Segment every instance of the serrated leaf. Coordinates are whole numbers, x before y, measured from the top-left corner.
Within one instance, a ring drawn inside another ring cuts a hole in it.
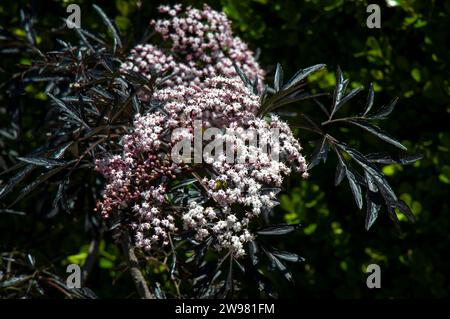
[[[395,106],[398,101],[398,100],[397,96],[392,102],[385,106],[383,106],[373,114],[372,114],[368,116],[372,119],[385,119],[391,114],[394,109]]]
[[[360,127],[369,132],[373,134],[379,138],[401,149],[406,151],[408,149],[407,148],[394,138],[390,136],[390,135],[383,131],[378,127],[365,120],[357,119],[353,119],[355,120],[349,120],[349,122]]]
[[[91,91],[109,100],[113,100],[116,98],[113,95],[101,87],[99,86],[94,86],[96,87],[91,87],[90,90]]]
[[[397,229],[400,231],[400,224],[398,219],[397,214],[396,214],[393,206],[387,205],[387,207],[390,219],[393,221]]]
[[[27,254],[27,260],[29,264],[31,267],[35,267],[35,259],[31,254]]]
[[[134,113],[138,114],[139,113],[141,112],[141,104],[137,96],[136,95],[133,95],[132,99],[131,97],[132,104],[133,102],[133,107]]]
[[[294,253],[289,252],[285,251],[273,250],[270,252],[275,256],[281,259],[291,262],[302,262],[306,260],[302,257]]]
[[[276,225],[273,225],[258,231],[257,230],[257,234],[262,235],[283,235],[291,232],[299,228],[301,224],[290,225],[292,224],[280,224]]]
[[[62,145],[61,148],[53,153],[52,157],[58,159],[62,158],[65,152],[73,143],[72,141]]]
[[[53,201],[53,206],[54,208],[57,207],[58,203],[60,202],[63,197],[64,193],[65,182],[60,182],[57,192]]]
[[[234,62],[233,61],[233,65],[234,67],[236,72],[241,79],[244,83],[247,88],[251,90],[253,89],[253,86],[250,80],[243,72],[239,66]]]
[[[342,181],[346,175],[346,166],[340,161],[339,161],[336,168],[335,179],[335,186],[338,186]]]
[[[360,92],[362,91],[362,88],[360,87],[358,88],[356,88],[351,91],[340,100],[339,104],[336,108],[336,111],[338,111],[341,107],[343,105],[346,103]]]
[[[258,244],[254,241],[250,241],[248,245],[249,245],[249,253],[253,266],[255,266],[258,264],[259,260],[258,255],[259,251]]]
[[[35,166],[33,165],[29,165],[25,167],[25,168],[9,179],[7,183],[3,187],[0,191],[0,199],[12,191],[17,184],[19,183],[34,170]]]
[[[365,225],[365,229],[368,231],[372,226],[376,220],[381,206],[375,199],[374,201],[376,194],[374,193],[370,193],[370,191],[366,191],[366,199],[367,207]]]
[[[276,257],[272,254],[272,253],[265,250],[266,255],[270,258],[269,259],[275,266],[284,276],[288,281],[292,282],[293,280],[293,278],[291,274],[288,270],[286,266]]]
[[[242,273],[244,274],[246,273],[245,268],[238,260],[234,259],[235,264],[236,264]]]
[[[392,202],[396,202],[397,198],[394,192],[386,180],[381,172],[378,167],[371,163],[358,151],[354,149],[349,147],[342,143],[335,144],[345,151],[361,166],[368,171],[375,181],[379,190],[382,192],[383,196],[386,196],[391,199]]]
[[[252,92],[256,95],[258,95],[258,82],[259,84],[258,76],[255,76],[252,84]]]
[[[16,164],[1,172],[0,171],[0,176],[7,174],[20,168],[26,166],[26,163],[22,162],[20,162]]]
[[[22,216],[26,215],[26,213],[22,211],[20,211],[9,209],[0,209],[0,214],[5,213],[5,214],[22,215]]]
[[[346,168],[346,175],[349,182],[349,184],[357,205],[359,209],[362,209],[363,203],[362,199],[361,188],[357,181],[355,174],[352,172],[350,168]]]
[[[301,69],[295,73],[295,75],[284,85],[282,89],[285,90],[297,84],[305,79],[310,75],[313,73],[318,71],[326,67],[326,65],[324,64],[319,64],[303,69]]]
[[[402,200],[398,200],[396,204],[396,207],[407,217],[410,222],[414,223],[415,221],[415,217],[408,205]]]
[[[365,180],[369,190],[376,193],[378,190],[378,189],[377,185],[375,181],[367,170],[364,171],[365,176]]]
[[[77,34],[81,40],[86,46],[89,50],[90,52],[95,53],[95,50],[85,36],[81,31],[80,28],[76,27],[72,29],[77,33]],[[70,20],[68,19],[65,21],[69,22]]]
[[[65,167],[57,167],[47,172],[42,174],[33,182],[22,189],[19,194],[16,198],[15,201],[9,206],[12,206],[21,200],[38,186],[56,174],[61,171]]]
[[[105,45],[105,41],[104,41],[90,32],[82,28],[79,28],[79,29],[84,35],[100,44],[104,46]]]
[[[317,145],[314,151],[308,164],[308,170],[320,163],[320,161],[326,162],[327,156],[329,150],[329,146],[327,142],[327,138],[325,135],[320,142]]]
[[[133,83],[136,83],[142,85],[146,85],[150,83],[150,79],[149,79],[143,75],[130,69],[129,70],[125,70],[123,73],[123,76],[128,80]]]
[[[17,157],[18,160],[31,164],[33,164],[39,166],[53,167],[58,166],[62,166],[67,164],[67,162],[60,160],[48,158],[38,157]]]
[[[320,101],[315,98],[313,98],[313,100],[320,108],[325,114],[328,118],[330,115],[328,111],[324,105]]]
[[[98,12],[106,26],[109,28],[113,36],[114,46],[114,51],[116,51],[117,46],[122,47],[122,43],[119,36],[118,32],[114,26],[113,25],[111,21],[108,17],[100,7],[94,4],[93,6],[96,11]]]
[[[298,91],[300,92],[295,92],[292,94],[281,99],[280,99],[269,108],[270,113],[271,112],[283,106],[293,103],[309,99],[312,99],[326,95],[329,95],[326,93],[322,93],[312,94],[308,92]],[[302,115],[305,116],[305,114]]]
[[[98,297],[91,289],[87,287],[84,287],[80,289],[80,293],[82,294],[84,298],[89,299],[98,299]]]
[[[366,157],[369,161],[373,163],[384,164],[392,164],[396,163],[404,165],[413,163],[414,162],[423,158],[423,154],[416,154],[410,155],[404,154],[392,155],[388,153],[384,152],[382,153],[371,153],[367,155],[366,156]]]
[[[81,104],[88,103],[93,103],[94,101],[94,100],[88,97],[84,96],[80,94],[79,96],[66,96],[61,98],[61,100],[65,103],[77,103]]]
[[[283,84],[283,71],[282,66],[278,63],[277,62],[276,70],[274,78],[274,89],[278,92]]]
[[[195,179],[190,179],[180,183],[174,186],[169,190],[172,191],[176,189],[184,187],[189,185],[194,184],[197,182],[197,179],[193,178]]]
[[[57,98],[50,93],[47,93],[48,96],[54,101],[61,111],[77,122],[88,128],[89,128],[87,124],[82,121],[80,117],[66,105],[63,101],[58,98]]]
[[[366,103],[364,113],[363,111],[363,116],[366,116],[369,112],[371,109],[373,105],[374,99],[374,94],[373,83],[371,83],[369,87]]]
[[[342,72],[339,66],[337,67],[336,76],[336,83],[333,95],[333,99],[332,104],[330,115],[330,119],[332,118],[339,108],[341,104],[340,105],[341,100],[344,96],[348,83],[348,79],[344,80]]]
[[[156,83],[159,86],[163,84],[167,81],[176,76],[179,72],[174,72],[167,74],[161,77],[161,74]]]

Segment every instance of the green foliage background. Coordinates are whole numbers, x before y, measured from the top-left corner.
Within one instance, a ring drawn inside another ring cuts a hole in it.
[[[321,0],[250,1],[234,0],[207,1],[214,8],[225,11],[232,20],[234,29],[252,48],[261,50],[260,62],[271,76],[277,62],[282,63],[287,78],[299,68],[325,62],[329,69],[313,79],[319,88],[331,90],[334,84],[334,70],[339,64],[353,87],[374,83],[377,105],[385,104],[395,96],[401,97],[397,107],[384,127],[412,151],[423,153],[425,158],[411,166],[387,165],[383,170],[396,191],[412,208],[418,222],[409,225],[399,214],[402,224],[402,234],[398,232],[384,211],[369,232],[364,231],[365,212],[358,210],[346,185],[333,187],[335,158],[330,158],[329,163],[315,167],[306,182],[294,177],[287,182],[278,211],[279,220],[303,223],[301,231],[280,242],[280,248],[299,253],[307,259],[305,263],[290,265],[296,282],[295,286],[280,281],[281,297],[291,298],[306,297],[375,298],[444,297],[450,295],[450,241],[448,237],[450,222],[448,199],[450,192],[450,16],[450,1],[381,0],[382,29],[366,28],[367,1]],[[25,250],[33,253],[42,265],[52,263],[55,271],[63,275],[66,263],[84,263],[90,240],[89,233],[84,230],[84,221],[76,211],[70,216],[57,216],[53,218],[33,218],[0,213],[0,251]],[[99,257],[87,285],[101,297],[128,297],[133,288],[127,275],[123,275],[123,262],[118,248],[107,238],[101,244]],[[132,46],[142,35],[150,19],[156,16],[157,1],[117,0],[97,2],[114,20],[128,46]],[[0,4],[0,26],[9,27],[17,24],[20,6],[34,6],[41,26],[51,27],[60,24],[59,18],[67,15],[65,8],[71,1],[45,1],[4,2]],[[38,145],[39,125],[44,120],[42,104],[46,97],[38,86],[28,85],[27,92],[30,98],[27,112],[20,121],[31,130],[22,132],[22,143],[15,145],[2,145],[2,153],[15,152],[22,155]],[[382,271],[382,289],[367,290],[365,268],[372,263],[380,264]],[[82,27],[95,30],[100,24],[89,1],[76,1],[82,8]],[[3,79],[21,64],[31,63],[26,58],[16,56],[1,62]],[[343,129],[342,134],[376,152],[380,144],[362,134],[356,135]],[[17,209],[32,210],[35,198],[31,197]],[[39,38],[43,45],[50,45],[54,39]],[[7,98],[2,89],[0,103],[5,105]],[[149,269],[149,273],[164,273],[165,269]],[[14,34],[23,37],[24,31],[17,27]],[[8,166],[13,159],[7,159],[1,166]],[[186,1],[198,7],[201,1]],[[7,125],[5,114],[0,114]]]

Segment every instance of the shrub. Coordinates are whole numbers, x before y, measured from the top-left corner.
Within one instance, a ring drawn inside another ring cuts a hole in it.
[[[275,296],[267,272],[276,269],[290,282],[293,278],[284,262],[302,262],[304,257],[275,248],[272,237],[287,234],[298,229],[300,225],[272,223],[273,211],[285,177],[292,173],[307,177],[308,171],[327,159],[331,150],[337,157],[335,185],[346,179],[359,209],[366,203],[366,230],[373,225],[383,204],[392,220],[398,225],[396,208],[412,221],[414,217],[406,203],[399,199],[388,183],[378,164],[394,163],[407,164],[419,159],[421,155],[406,155],[406,147],[373,123],[385,119],[393,110],[397,99],[380,108],[373,108],[374,90],[370,86],[364,108],[354,115],[338,117],[346,104],[361,92],[360,88],[347,90],[348,81],[338,67],[334,92],[330,94],[311,90],[308,81],[310,75],[325,68],[323,63],[302,69],[285,82],[281,65],[277,65],[272,85],[264,84],[264,73],[246,44],[232,34],[230,24],[225,15],[205,6],[202,11],[177,5],[159,9],[170,18],[155,20],[151,24],[160,37],[153,44],[141,43],[129,51],[123,48],[117,30],[103,11],[94,6],[113,37],[112,45],[101,36],[82,29],[73,29],[79,38],[79,45],[57,40],[59,49],[44,53],[38,48],[31,27],[27,43],[19,42],[19,46],[27,47],[34,63],[10,81],[10,92],[21,82],[44,82],[51,101],[46,129],[49,133],[46,143],[31,153],[17,157],[18,163],[2,173],[14,174],[0,191],[0,197],[4,198],[29,177],[35,176],[18,193],[11,205],[18,203],[33,191],[45,185],[56,194],[49,205],[54,210],[70,210],[74,207],[86,206],[93,211],[95,201],[97,213],[91,216],[101,237],[105,228],[121,244],[138,291],[142,297],[224,297],[240,294],[241,282],[251,279],[263,295]],[[338,124],[346,124],[368,132],[404,152],[394,155],[383,152],[364,154],[336,137]],[[195,161],[197,146],[202,157],[206,141],[196,144],[195,138],[214,128],[216,145],[225,146],[232,143],[231,155],[241,154],[245,160],[229,162],[224,153],[211,152],[199,162]],[[290,125],[276,114],[288,105],[300,102],[315,103],[314,114],[299,112],[294,124]],[[138,259],[167,270],[170,280],[163,288],[157,281],[146,282]],[[306,159],[292,129],[317,134],[315,151]],[[195,153],[175,161],[173,149],[181,142]],[[248,143],[250,131],[256,133],[259,142],[268,146],[265,151]],[[17,41],[11,33],[5,39],[17,47]],[[279,132],[277,141],[267,134],[271,129]]]

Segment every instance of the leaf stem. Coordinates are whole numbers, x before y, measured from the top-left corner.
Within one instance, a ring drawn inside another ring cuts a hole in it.
[[[325,125],[337,122],[343,122],[351,120],[363,119],[367,119],[367,118],[359,116],[355,116],[351,117],[347,117],[335,119],[330,119],[321,123],[321,125]]]

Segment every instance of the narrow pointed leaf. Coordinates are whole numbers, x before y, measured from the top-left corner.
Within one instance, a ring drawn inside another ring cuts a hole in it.
[[[345,97],[341,99],[340,104],[338,107],[339,108],[347,102],[354,97],[360,92],[362,91],[362,87],[358,87],[360,88],[356,88],[349,92]]]
[[[258,264],[259,260],[258,254],[259,252],[258,244],[254,241],[250,241],[249,244],[249,253],[251,260],[252,264],[255,266]]]
[[[252,90],[253,88],[253,86],[249,78],[248,78],[237,64],[233,62],[233,66],[234,66],[236,72],[239,76],[246,86],[248,88]]]
[[[109,100],[113,100],[115,99],[113,95],[110,93],[106,91],[106,90],[99,86],[94,86],[96,87],[93,87],[89,90]]]
[[[120,47],[122,47],[122,45],[118,32],[114,26],[113,25],[111,21],[102,9],[98,6],[94,4],[93,6],[96,11],[98,12],[106,26],[109,28],[113,36],[114,46],[114,51],[115,51],[117,46]]]
[[[339,109],[341,100],[343,97],[348,84],[348,79],[344,80],[342,72],[339,66],[338,67],[336,73],[336,83],[334,92],[333,96],[333,100],[330,115],[330,119],[332,118],[338,109]]]
[[[35,166],[33,165],[29,165],[25,167],[25,168],[9,179],[7,183],[0,190],[0,199],[12,191],[12,189],[34,170]]]
[[[319,64],[303,69],[301,69],[284,85],[283,90],[287,89],[293,86],[307,78],[307,77],[313,73],[318,71],[326,67],[326,65],[324,64]]]
[[[338,186],[342,181],[346,175],[346,166],[340,161],[339,161],[336,168],[335,179],[335,186]]]
[[[88,127],[86,123],[73,111],[61,100],[58,98],[57,98],[50,93],[47,93],[48,96],[54,101],[61,111],[77,122],[85,126],[86,127]]]
[[[288,224],[281,224],[277,225],[273,225],[263,229],[257,231],[257,234],[262,235],[283,235],[291,232],[299,228],[299,224],[292,225]]]
[[[341,143],[337,143],[338,146],[344,150],[361,166],[370,173],[382,194],[387,197],[393,202],[397,202],[397,197],[382,173],[378,167],[372,163],[367,160],[360,152]]]
[[[407,217],[410,222],[414,223],[415,221],[415,217],[408,205],[402,200],[400,200],[396,203],[396,207]]]
[[[281,86],[283,85],[283,71],[282,66],[278,63],[277,62],[276,73],[275,71],[274,82],[274,89],[277,91],[279,91]]]
[[[384,152],[382,153],[373,153],[366,155],[366,157],[369,161],[373,163],[384,164],[392,164],[396,163],[404,165],[414,163],[414,162],[423,158],[423,154],[403,155],[405,154],[393,155],[392,155],[388,153]]]
[[[371,109],[373,105],[374,99],[374,94],[373,83],[371,83],[369,87],[368,94],[367,98],[366,103],[365,109],[363,113],[363,116],[367,115]]]
[[[81,31],[79,28],[75,27],[76,28],[73,28],[77,34],[80,38],[81,40],[86,46],[89,50],[90,52],[95,53],[95,50],[85,36]],[[67,22],[71,21],[68,18]]]
[[[305,259],[297,254],[285,251],[274,250],[270,252],[275,256],[281,259],[291,262],[301,262],[305,261]]]
[[[320,142],[319,142],[314,151],[308,164],[308,169],[311,169],[322,161],[325,163],[326,161],[329,148],[329,146],[327,143],[327,139],[325,135]]]
[[[398,101],[398,98],[395,98],[392,102],[387,105],[382,107],[373,114],[371,115],[370,116],[371,119],[385,119],[391,114],[394,109],[395,106]]]
[[[61,171],[65,167],[57,167],[47,172],[42,174],[34,181],[30,184],[23,188],[18,195],[15,200],[10,206],[12,206],[18,202],[26,196],[31,192],[38,186],[56,174]]]
[[[383,131],[378,127],[365,120],[357,119],[359,120],[350,120],[349,122],[360,127],[369,132],[373,134],[379,138],[401,149],[406,151],[408,149],[407,148],[394,138],[390,136],[390,135]]]
[[[258,76],[255,76],[255,77],[252,84],[252,90],[255,95],[258,95],[258,85],[259,83]]]
[[[393,206],[387,205],[389,206],[387,206],[390,219],[393,221],[397,229],[400,231],[400,224],[397,215]]]
[[[291,274],[288,270],[286,266],[276,257],[270,252],[266,251],[265,250],[266,255],[270,258],[269,259],[275,266],[284,276],[288,281],[292,282],[293,280],[293,278]]]
[[[54,159],[38,157],[18,157],[17,159],[21,161],[39,166],[45,166],[49,167],[62,166],[67,164],[65,161]]]
[[[353,194],[356,203],[359,209],[362,209],[363,203],[362,199],[361,188],[357,181],[355,174],[349,169],[346,169],[346,175],[349,182],[349,185]]]
[[[313,100],[320,108],[325,114],[328,118],[330,115],[328,111],[324,105],[319,100],[315,98],[313,98]]]
[[[367,170],[364,171],[365,175],[365,180],[367,184],[368,188],[371,192],[377,192],[378,190],[378,188],[375,181]]]
[[[367,208],[365,224],[365,229],[368,230],[370,229],[376,220],[381,206],[380,204],[373,200],[374,196],[368,191],[366,194],[366,198]]]

